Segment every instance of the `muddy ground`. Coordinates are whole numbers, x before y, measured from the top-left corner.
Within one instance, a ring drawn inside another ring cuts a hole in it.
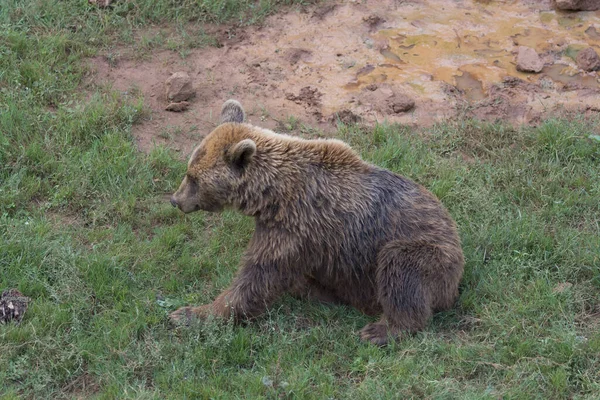
[[[332,131],[336,120],[371,123],[384,121],[423,126],[454,118],[473,117],[489,121],[500,120],[515,124],[535,124],[544,118],[564,112],[600,113],[600,84],[598,72],[585,72],[577,68],[575,57],[582,48],[591,47],[600,53],[600,11],[582,12],[562,12],[553,10],[546,1],[472,1],[423,0],[419,1],[375,0],[369,1],[333,1],[307,8],[295,8],[268,18],[260,27],[214,28],[221,46],[193,50],[183,58],[176,52],[160,51],[141,61],[127,56],[126,48],[118,51],[119,57],[100,56],[92,60],[96,84],[107,84],[122,92],[141,91],[151,114],[133,129],[141,150],[147,151],[156,143],[167,143],[185,154],[217,124],[221,104],[230,97],[240,100],[247,109],[250,122],[273,129],[293,129],[301,124]],[[165,80],[175,71],[185,71],[192,77],[197,93],[188,110],[180,113],[166,111]],[[536,74],[516,71],[515,53],[519,45],[533,47],[545,62],[544,70]]]

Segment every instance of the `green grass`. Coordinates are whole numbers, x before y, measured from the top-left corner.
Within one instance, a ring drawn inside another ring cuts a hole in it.
[[[417,180],[438,195],[459,223],[467,264],[457,308],[435,316],[427,330],[383,349],[359,342],[357,331],[371,320],[352,309],[307,303],[284,297],[264,318],[242,327],[214,321],[188,329],[172,330],[167,326],[166,313],[180,305],[207,303],[229,284],[253,228],[252,221],[235,213],[180,215],[164,198],[177,187],[186,165],[174,152],[160,146],[147,155],[137,152],[130,129],[145,113],[142,97],[126,97],[99,89],[91,94],[81,90],[86,76],[85,58],[120,43],[170,47],[186,41],[185,29],[168,40],[148,44],[135,34],[139,28],[170,23],[201,28],[204,22],[250,23],[275,10],[276,1],[261,3],[256,14],[249,8],[255,2],[203,1],[118,2],[110,11],[100,11],[82,1],[5,1],[0,9],[0,289],[15,287],[33,299],[22,325],[0,325],[0,398],[257,398],[347,398],[524,399],[599,398],[600,382],[600,142],[590,136],[600,130],[599,119],[548,120],[536,128],[519,129],[467,121],[420,130],[384,125],[369,129],[339,126],[339,137],[351,143],[368,160]]]

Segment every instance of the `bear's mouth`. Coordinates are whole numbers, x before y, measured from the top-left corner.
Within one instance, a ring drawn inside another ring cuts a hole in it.
[[[223,210],[225,206],[218,204],[212,204],[204,205],[196,204],[191,212],[199,211],[210,212],[219,212]]]

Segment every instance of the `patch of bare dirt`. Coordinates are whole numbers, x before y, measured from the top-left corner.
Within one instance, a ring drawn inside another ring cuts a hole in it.
[[[141,150],[148,151],[156,143],[167,143],[186,154],[217,125],[221,104],[231,97],[241,101],[247,110],[249,122],[273,129],[291,117],[323,130],[333,130],[332,121],[392,122],[425,126],[450,118],[475,117],[486,120],[501,120],[516,124],[533,124],[560,111],[589,113],[600,108],[600,76],[597,71],[585,72],[575,64],[576,54],[585,47],[600,51],[600,12],[567,13],[554,11],[545,1],[488,1],[466,0],[455,2],[442,0],[402,1],[393,0],[339,1],[272,16],[261,27],[243,28],[216,27],[222,47],[194,50],[183,60],[176,52],[158,51],[148,60],[93,58],[96,84],[107,84],[122,92],[140,90],[150,111],[150,117],[133,128]],[[184,112],[169,112],[164,84],[167,78],[177,71],[186,72],[192,79],[196,95]],[[540,74],[517,71],[516,57],[520,45],[534,49],[544,64]]]

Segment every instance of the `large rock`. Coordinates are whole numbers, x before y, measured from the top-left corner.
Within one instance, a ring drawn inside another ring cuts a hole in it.
[[[185,101],[195,96],[195,91],[193,87],[191,79],[186,72],[177,72],[167,79],[165,83],[166,87],[166,95],[168,100],[172,102],[180,102]]]
[[[578,67],[586,71],[593,71],[600,70],[600,58],[594,49],[589,47],[581,51],[577,54],[576,60]]]
[[[523,46],[519,46],[518,50],[517,59],[517,65],[516,67],[518,71],[539,73],[544,67],[544,63],[539,56],[535,50],[529,47]]]
[[[600,10],[600,0],[554,0],[555,8],[562,10],[579,11],[589,11]]]

